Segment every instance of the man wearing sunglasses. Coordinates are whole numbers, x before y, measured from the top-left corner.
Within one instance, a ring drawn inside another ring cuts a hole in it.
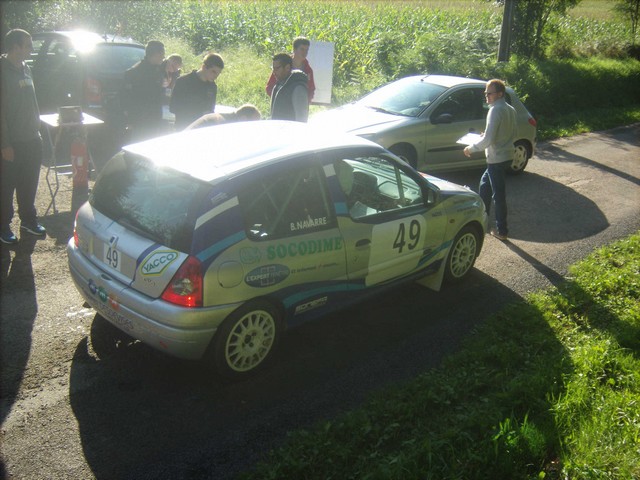
[[[469,158],[473,152],[485,151],[487,162],[487,168],[480,179],[479,193],[484,202],[488,215],[490,212],[492,199],[495,205],[496,228],[491,230],[491,234],[502,241],[506,241],[508,236],[505,172],[513,160],[515,151],[514,146],[517,130],[515,109],[505,101],[505,83],[501,80],[493,79],[487,82],[485,89],[485,98],[490,107],[487,117],[485,131],[481,140],[475,144],[468,146],[464,149],[464,154]]]

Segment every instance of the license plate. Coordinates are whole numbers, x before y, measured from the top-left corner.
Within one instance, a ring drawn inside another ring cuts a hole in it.
[[[122,255],[116,248],[108,244],[105,244],[104,249],[103,262],[115,270],[120,271]]]

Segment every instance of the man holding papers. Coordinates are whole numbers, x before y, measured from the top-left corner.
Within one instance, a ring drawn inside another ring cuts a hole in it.
[[[479,193],[485,204],[487,214],[490,214],[492,199],[495,203],[496,229],[491,229],[491,234],[502,241],[506,241],[508,233],[505,175],[505,171],[510,165],[514,157],[514,146],[517,130],[515,109],[505,101],[505,84],[502,80],[492,79],[486,83],[485,92],[486,101],[490,106],[486,121],[486,128],[484,134],[477,142],[465,147],[464,154],[469,158],[472,153],[484,150],[487,161],[487,168],[480,179]]]

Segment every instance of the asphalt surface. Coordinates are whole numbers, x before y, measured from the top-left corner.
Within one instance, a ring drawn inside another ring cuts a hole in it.
[[[436,366],[478,325],[506,304],[562,281],[571,265],[599,247],[640,230],[640,125],[578,136],[541,145],[524,174],[508,178],[510,241],[503,243],[489,236],[475,269],[465,283],[433,292],[413,283],[361,305],[288,331],[273,365],[259,377],[229,385],[209,376],[195,364],[172,359],[139,343],[130,343],[84,306],[67,273],[65,244],[72,232],[71,200],[66,177],[56,201],[60,211],[41,217],[50,234],[46,240],[23,239],[17,248],[2,247],[0,344],[1,352],[1,453],[0,478],[23,479],[229,479],[254,465],[272,448],[285,442],[288,431],[309,426],[362,404],[370,394]],[[441,176],[476,188],[481,170]],[[44,173],[38,199],[41,214],[50,201]]]

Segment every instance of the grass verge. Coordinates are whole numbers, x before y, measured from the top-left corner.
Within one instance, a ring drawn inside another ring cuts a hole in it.
[[[640,122],[640,105],[632,105],[627,107],[607,108],[597,108],[564,114],[551,117],[538,119],[538,140],[542,141],[571,136],[589,132],[606,130],[620,126],[627,125]]]
[[[440,368],[428,371],[411,382],[375,395],[361,408],[307,430],[292,432],[285,445],[242,479],[420,479],[555,478],[623,479],[640,478],[640,345],[640,233],[608,247],[600,249],[571,269],[571,275],[561,287],[532,295],[525,302],[508,307],[490,319],[469,338],[461,350],[447,359]]]

